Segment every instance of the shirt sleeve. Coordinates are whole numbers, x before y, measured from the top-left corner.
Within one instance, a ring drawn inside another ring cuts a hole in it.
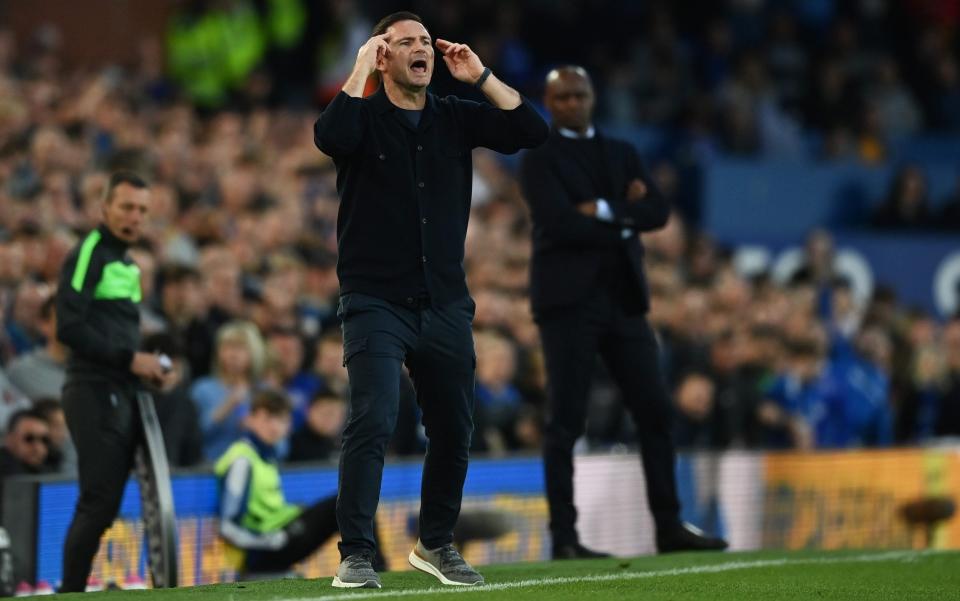
[[[117,369],[128,371],[136,349],[121,345],[90,324],[88,317],[96,285],[100,278],[103,268],[103,261],[95,246],[92,250],[86,252],[81,248],[79,252],[69,255],[62,269],[56,297],[57,338],[79,357]]]
[[[247,506],[252,478],[252,467],[248,459],[240,457],[231,464],[223,478],[220,505],[220,533],[223,538],[236,547],[249,550],[278,550],[286,544],[287,538],[286,532],[282,530],[265,533],[257,533],[243,526],[242,521]]]
[[[500,109],[486,102],[480,103],[464,100],[459,101],[463,111],[469,147],[485,147],[504,154],[513,154],[524,148],[534,148],[546,142],[549,131],[548,125],[528,100],[522,97],[520,106],[510,110]]]
[[[558,244],[583,247],[607,247],[619,245],[622,241],[620,225],[612,223],[606,223],[578,212],[568,199],[566,192],[560,184],[557,176],[544,153],[526,153],[521,163],[520,180],[523,194],[529,204],[533,222],[538,229],[542,229],[542,236]]]
[[[314,139],[316,147],[326,154],[333,157],[349,155],[355,152],[362,142],[365,127],[362,115],[363,111],[363,101],[359,98],[352,97],[341,91],[330,103],[316,122],[314,128]]]

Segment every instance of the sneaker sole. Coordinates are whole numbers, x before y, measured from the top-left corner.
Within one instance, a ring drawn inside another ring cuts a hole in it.
[[[427,561],[416,554],[416,551],[411,551],[408,557],[408,561],[412,567],[423,572],[431,575],[437,578],[443,585],[458,586],[478,586],[483,584],[482,580],[475,583],[467,583],[454,581],[447,578],[432,564]]]
[[[381,584],[374,580],[368,580],[361,582],[345,582],[339,579],[339,577],[335,576],[332,583],[332,586],[338,588],[375,588],[377,589],[381,588]]]

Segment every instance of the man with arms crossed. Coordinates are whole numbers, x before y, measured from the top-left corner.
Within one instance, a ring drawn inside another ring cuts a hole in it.
[[[639,232],[660,229],[670,216],[667,201],[652,184],[631,145],[603,136],[591,123],[594,98],[591,80],[582,67],[563,67],[548,73],[544,100],[554,123],[547,143],[523,157],[520,182],[533,220],[533,253],[531,265],[531,303],[543,344],[548,378],[548,419],[544,450],[544,462],[554,559],[605,557],[581,545],[575,526],[577,514],[573,502],[573,446],[585,429],[587,402],[595,359],[598,352],[618,385],[636,424],[646,480],[648,503],[656,524],[656,544],[659,552],[726,548],[724,541],[706,536],[680,520],[674,472],[671,401],[660,366],[658,342],[646,318],[649,302]]]
[[[395,12],[376,25],[373,37],[360,48],[352,75],[315,124],[315,141],[319,149],[334,158],[341,201],[338,219],[338,274],[341,285],[339,312],[343,322],[344,358],[349,377],[351,415],[344,434],[337,506],[342,561],[333,584],[338,587],[380,587],[380,579],[370,565],[374,550],[374,516],[378,505],[385,449],[396,423],[402,364],[408,365],[417,393],[429,442],[423,470],[419,539],[409,558],[412,565],[449,585],[480,585],[484,579],[467,564],[452,545],[452,530],[459,514],[473,426],[475,357],[471,328],[475,306],[468,293],[462,264],[472,182],[471,149],[481,146],[509,154],[544,142],[548,129],[528,101],[489,72],[469,46],[438,39],[435,46],[455,79],[479,88],[489,102],[479,103],[428,94],[436,56],[432,38],[416,14]],[[383,84],[370,98],[361,97],[368,76],[376,74]]]

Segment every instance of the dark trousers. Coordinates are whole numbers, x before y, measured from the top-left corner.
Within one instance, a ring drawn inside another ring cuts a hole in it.
[[[337,518],[341,535],[340,551],[342,557],[375,550],[374,519],[379,499],[385,451],[396,424],[398,414],[401,367],[406,363],[415,387],[428,442],[422,477],[420,523],[420,539],[427,548],[435,548],[452,542],[452,532],[459,513],[473,427],[475,354],[472,335],[472,322],[475,306],[469,296],[441,308],[405,306],[357,293],[349,293],[341,296],[339,312],[343,322],[344,361],[348,371],[350,395],[350,416],[344,434],[340,461]]]
[[[658,341],[643,314],[627,314],[616,294],[600,292],[587,304],[537,314],[537,321],[542,337],[548,380],[548,414],[544,450],[545,479],[550,513],[550,527],[554,546],[576,543],[578,538],[575,526],[577,514],[573,501],[573,446],[585,429],[588,398],[595,359],[598,353],[621,391],[623,399],[636,424],[647,488],[648,503],[659,529],[677,523],[679,510],[674,471],[675,453],[671,436],[672,404],[660,364]]]
[[[79,499],[64,545],[63,581],[59,592],[81,592],[85,590],[93,559],[98,549],[101,536],[117,516],[125,485],[134,462],[135,451],[142,437],[135,385],[104,381],[90,382],[67,382],[63,391],[62,402],[69,431],[78,454]]]
[[[303,511],[299,516],[284,527],[287,534],[287,544],[280,549],[269,551],[250,551],[246,554],[244,572],[277,572],[287,570],[294,564],[306,558],[319,548],[323,543],[337,532],[338,528],[336,517],[336,495],[322,499]],[[378,551],[374,564],[378,571],[385,570],[385,561]]]

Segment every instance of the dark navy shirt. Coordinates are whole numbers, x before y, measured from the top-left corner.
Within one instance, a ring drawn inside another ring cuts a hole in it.
[[[315,123],[315,143],[319,149],[333,158],[337,171],[337,188],[341,200],[338,218],[338,274],[342,293],[359,292],[394,302],[414,305],[425,290],[433,306],[442,306],[466,296],[467,291],[463,266],[465,237],[470,209],[472,182],[472,148],[485,147],[507,154],[545,142],[549,128],[527,99],[514,110],[501,110],[489,104],[462,100],[453,96],[441,98],[429,93],[417,127],[388,99],[382,87],[373,95],[362,99],[339,93]]]

